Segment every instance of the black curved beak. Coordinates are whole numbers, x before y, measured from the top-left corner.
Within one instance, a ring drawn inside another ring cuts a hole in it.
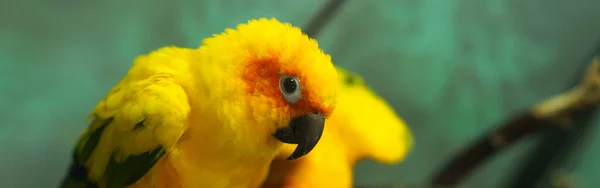
[[[292,160],[303,156],[309,153],[316,145],[320,139],[324,129],[325,117],[320,114],[311,113],[295,117],[291,119],[287,127],[281,128],[274,133],[274,137],[280,141],[285,143],[294,144],[298,144],[295,150],[286,160]]]

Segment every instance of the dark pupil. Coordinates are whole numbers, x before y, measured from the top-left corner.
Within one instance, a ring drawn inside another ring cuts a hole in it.
[[[284,87],[284,91],[287,93],[292,93],[296,91],[297,87],[297,83],[296,79],[292,78],[286,78],[284,81],[283,85]]]

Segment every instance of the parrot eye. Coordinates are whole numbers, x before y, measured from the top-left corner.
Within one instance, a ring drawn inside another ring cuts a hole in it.
[[[288,103],[293,104],[297,103],[302,97],[301,88],[300,82],[299,82],[298,78],[285,75],[280,78],[279,85],[280,85],[280,89],[284,97],[284,98]]]

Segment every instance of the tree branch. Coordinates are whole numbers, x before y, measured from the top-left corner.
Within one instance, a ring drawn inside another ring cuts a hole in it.
[[[592,109],[595,109],[600,100],[600,56],[596,56],[588,67],[585,76],[579,85],[569,91],[546,100],[533,107],[530,111],[517,116],[507,121],[504,125],[497,129],[486,134],[473,144],[467,147],[466,151],[460,154],[453,159],[434,176],[431,183],[434,185],[445,185],[452,186],[456,185],[461,181],[482,162],[525,137],[552,129],[560,129],[565,130],[572,126],[572,121],[575,113],[586,113]]]

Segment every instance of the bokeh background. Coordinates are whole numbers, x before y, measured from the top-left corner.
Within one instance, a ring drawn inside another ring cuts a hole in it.
[[[555,0],[390,0],[364,1],[354,0],[348,2],[318,38],[323,49],[332,56],[335,64],[359,73],[374,90],[392,104],[395,110],[406,120],[416,138],[414,150],[402,164],[390,167],[368,162],[360,163],[355,172],[357,184],[388,184],[419,185],[428,180],[434,172],[456,152],[480,134],[498,125],[505,118],[569,87],[584,59],[600,35],[600,0],[565,1]],[[0,188],[25,188],[56,187],[64,174],[74,141],[87,124],[85,118],[92,108],[125,73],[136,56],[167,45],[197,47],[204,38],[252,18],[271,17],[303,26],[325,1],[313,0],[198,0],[176,1],[142,0],[117,1],[33,0],[2,0],[0,7]],[[503,182],[503,176],[519,170],[516,163],[537,139],[532,138],[497,157],[470,176],[464,185],[471,187],[499,187]],[[597,179],[600,175],[600,136],[585,140],[578,158],[568,170],[580,187],[600,187]]]

